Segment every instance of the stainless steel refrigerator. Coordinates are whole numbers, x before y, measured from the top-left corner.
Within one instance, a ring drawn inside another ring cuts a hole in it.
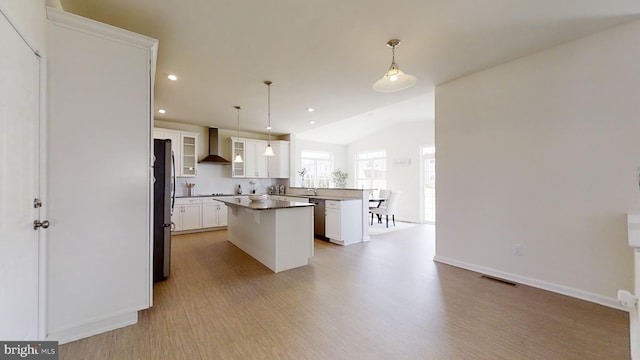
[[[171,148],[171,140],[165,139],[154,139],[154,190],[153,223],[153,270],[154,282],[165,280],[169,276],[170,270],[171,238],[171,216],[173,212],[175,200],[175,163]]]

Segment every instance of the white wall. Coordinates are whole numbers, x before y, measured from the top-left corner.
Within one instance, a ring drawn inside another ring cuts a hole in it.
[[[640,164],[640,70],[640,21],[612,29],[444,84],[436,89],[437,260],[497,275],[612,306],[618,289],[633,289],[633,253],[627,245],[626,213],[637,206],[640,201],[635,171]],[[513,244],[522,244],[523,256],[511,255]]]
[[[392,190],[403,191],[398,201],[396,219],[404,221],[417,222],[422,222],[421,211],[421,146],[434,146],[434,121],[424,121],[400,123],[348,145],[347,155],[350,186],[354,186],[356,168],[355,157],[358,152],[381,150],[386,150],[387,162],[387,187]],[[409,165],[394,166],[393,163],[409,158]],[[426,113],[425,117],[432,117]]]

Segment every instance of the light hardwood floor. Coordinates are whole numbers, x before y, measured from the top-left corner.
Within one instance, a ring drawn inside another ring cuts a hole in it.
[[[157,284],[154,291],[155,307],[140,313],[139,324],[60,346],[60,359],[437,359],[562,359],[629,359],[628,315],[624,312],[522,285],[515,287],[480,278],[479,274],[434,262],[434,228],[427,224],[378,236],[371,242],[343,247],[317,240],[312,265],[275,274],[227,241],[225,231],[173,236],[172,273],[168,280]]]

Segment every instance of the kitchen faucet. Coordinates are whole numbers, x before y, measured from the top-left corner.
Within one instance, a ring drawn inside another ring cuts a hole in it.
[[[317,195],[317,193],[316,189],[310,188],[308,189],[306,189],[314,195]]]

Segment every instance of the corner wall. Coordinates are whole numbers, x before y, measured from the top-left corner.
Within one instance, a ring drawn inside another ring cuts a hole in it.
[[[41,55],[46,56],[46,34],[45,27],[46,21],[45,4],[45,0],[32,0],[28,1],[20,0],[0,0],[0,7],[9,19],[29,44],[30,46],[39,51]],[[57,6],[55,1],[49,0],[46,5]]]
[[[436,260],[474,270],[492,274],[614,307],[618,306],[615,298],[617,289],[633,289],[633,252],[627,245],[626,214],[640,203],[636,172],[640,163],[640,70],[640,22],[634,22],[531,55],[439,86],[436,90],[436,115],[437,233]],[[521,245],[522,256],[511,255],[515,244]]]

